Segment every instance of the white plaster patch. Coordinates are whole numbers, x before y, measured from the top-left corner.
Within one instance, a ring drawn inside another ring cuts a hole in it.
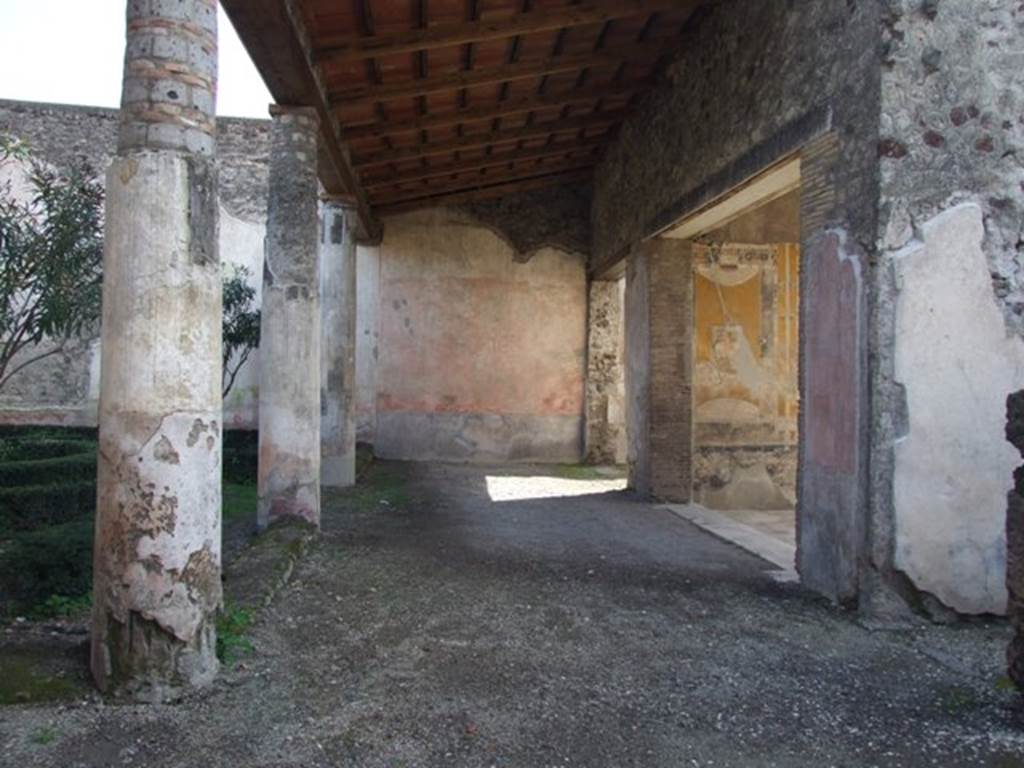
[[[987,260],[982,248],[984,229],[981,209],[975,204],[962,204],[946,211],[925,224],[921,238],[894,255],[899,288],[895,346],[896,379],[905,387],[909,415],[907,436],[897,442],[894,490],[896,546],[895,563],[919,588],[933,594],[949,607],[964,613],[1005,613],[1006,497],[1017,461],[1016,452],[1004,439],[1005,401],[1008,394],[1024,386],[1024,341],[1008,337],[993,294]]]
[[[221,532],[218,512],[221,505],[220,429],[208,412],[170,413],[137,454],[139,478],[138,489],[122,482],[116,492],[126,508],[137,502],[132,493],[152,488],[153,510],[145,524],[152,526],[151,535],[138,538],[133,559],[122,574],[118,598],[124,611],[133,610],[155,621],[184,642],[190,642],[221,598],[219,594],[199,594],[181,579],[192,556],[206,549],[218,572],[220,567]],[[165,530],[157,523],[164,512],[174,520],[173,530]],[[146,568],[146,562],[158,562],[159,568]],[[125,461],[133,462],[137,455],[129,454]]]

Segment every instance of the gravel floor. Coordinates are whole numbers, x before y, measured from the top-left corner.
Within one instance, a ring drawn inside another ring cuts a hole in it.
[[[669,513],[634,501],[614,479],[540,468],[486,469],[459,466],[380,463],[370,469],[367,487],[325,498],[324,531],[250,632],[255,651],[225,671],[212,689],[173,706],[148,707],[104,704],[94,696],[57,705],[0,708],[0,763],[4,766],[484,766],[758,766],[1024,766],[1024,716],[1018,696],[1000,683],[1009,630],[999,621],[898,632],[868,632],[854,619],[790,585],[775,584],[765,564]]]

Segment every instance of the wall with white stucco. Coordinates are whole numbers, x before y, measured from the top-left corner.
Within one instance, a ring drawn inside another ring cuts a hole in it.
[[[984,229],[982,209],[968,202],[950,209],[925,222],[918,238],[893,256],[897,278],[895,374],[905,393],[908,422],[895,447],[895,563],[916,586],[961,613],[1005,613],[1006,604],[1006,498],[1018,460],[1015,448],[999,438],[1004,428],[1006,395],[1024,384],[1024,340],[1008,332],[993,292],[990,270],[983,248]]]

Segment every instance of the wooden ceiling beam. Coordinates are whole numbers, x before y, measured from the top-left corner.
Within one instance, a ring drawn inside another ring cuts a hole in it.
[[[507,129],[461,136],[447,141],[401,147],[352,157],[353,165],[360,170],[401,161],[450,153],[457,151],[544,137],[565,132],[574,132],[588,129],[605,128],[618,123],[628,114],[626,110],[616,110],[579,117],[533,124],[521,128]]]
[[[579,54],[555,56],[539,61],[508,64],[494,68],[447,73],[416,80],[408,80],[382,85],[369,85],[340,92],[331,97],[331,105],[348,107],[373,105],[383,101],[431,94],[479,86],[540,77],[544,75],[566,72],[573,72],[592,67],[616,67],[626,62],[643,62],[652,64],[671,49],[654,46],[631,46],[609,51],[598,51]]]
[[[531,94],[495,103],[473,106],[447,113],[434,114],[401,120],[396,120],[346,127],[343,133],[345,139],[350,141],[366,138],[377,138],[389,135],[455,125],[467,122],[490,119],[548,108],[595,101],[616,96],[632,96],[650,84],[649,79],[624,83],[582,88],[550,94]]]
[[[496,184],[538,177],[545,175],[593,168],[596,162],[595,158],[582,158],[536,166],[496,170],[471,176],[455,179],[442,183],[426,184],[410,189],[395,190],[387,193],[375,191],[371,196],[374,207],[440,194],[463,191],[467,192]]]
[[[433,26],[365,37],[341,36],[318,39],[314,54],[316,61],[345,62],[506,38],[569,27],[604,23],[615,19],[649,15],[660,12],[676,10],[691,10],[699,4],[699,0],[592,0],[583,3],[556,8],[540,8],[504,18],[441,24]]]
[[[380,216],[393,215],[423,208],[441,205],[457,205],[501,197],[506,195],[533,191],[559,185],[588,181],[593,173],[588,169],[552,173],[544,176],[509,182],[500,183],[471,190],[442,193],[401,202],[379,205],[375,209]]]
[[[368,191],[416,180],[442,177],[464,172],[502,166],[507,164],[552,157],[585,151],[591,151],[606,144],[607,140],[603,137],[566,142],[519,150],[454,162],[439,166],[414,168],[409,170],[365,179],[364,183]]]

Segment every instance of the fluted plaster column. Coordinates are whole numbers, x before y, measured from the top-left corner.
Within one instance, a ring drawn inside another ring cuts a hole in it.
[[[217,6],[215,0],[133,0],[127,3],[127,39],[118,150],[107,175],[103,299],[98,488],[95,546],[91,668],[98,686],[104,691],[145,701],[167,700],[210,682],[216,674],[215,615],[221,604],[221,274],[217,243],[217,196],[214,123],[217,68]]]
[[[259,409],[258,523],[262,529],[281,518],[297,518],[319,527],[320,515],[320,416],[321,346],[320,331],[317,149],[318,121],[313,108],[273,106],[268,211],[261,323]]]
[[[329,200],[323,207],[321,229],[321,307],[322,329],[321,448],[321,482],[323,486],[337,488],[352,486],[355,481],[355,453],[356,439],[355,404],[356,286],[355,214],[352,209]]]

